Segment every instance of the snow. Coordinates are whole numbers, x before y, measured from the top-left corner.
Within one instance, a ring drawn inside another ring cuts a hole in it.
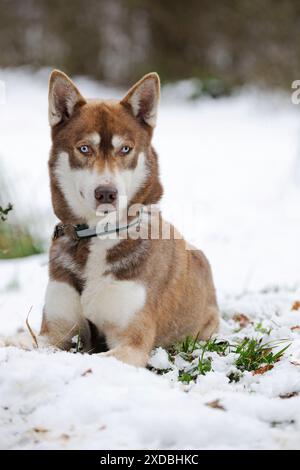
[[[238,383],[230,383],[227,375],[235,369],[233,353],[223,357],[211,352],[212,370],[188,386],[177,381],[178,367],[184,366],[178,357],[175,366],[164,376],[125,365],[110,358],[46,350],[23,351],[15,348],[0,348],[0,447],[6,449],[116,449],[140,448],[177,449],[300,449],[300,394],[285,399],[279,396],[300,391],[300,328],[300,310],[291,310],[294,302],[300,300],[299,240],[300,236],[300,196],[299,111],[287,95],[246,89],[231,97],[214,100],[207,98],[190,103],[183,95],[190,85],[165,89],[154,141],[160,156],[162,180],[166,191],[162,204],[165,217],[175,222],[190,241],[204,250],[212,264],[222,316],[219,338],[233,341],[246,337],[262,337],[265,342],[286,339],[290,347],[274,368],[261,375],[245,372]],[[0,106],[0,170],[1,198],[15,203],[14,217],[30,221],[32,230],[49,240],[55,219],[52,215],[46,162],[50,143],[47,121],[47,70],[36,73],[20,70],[0,70],[0,79],[6,82],[6,103]],[[22,328],[31,307],[29,322],[36,331],[39,327],[47,276],[47,255],[40,255],[24,259],[0,261],[0,335],[9,335]],[[109,89],[83,78],[78,79],[80,89],[89,96],[122,96],[122,91]],[[161,348],[153,352],[151,366],[164,370],[170,367],[167,353]],[[238,331],[235,313],[246,315],[251,322]],[[258,322],[266,330],[271,329],[270,335],[257,330]],[[216,399],[223,409],[207,406]]]

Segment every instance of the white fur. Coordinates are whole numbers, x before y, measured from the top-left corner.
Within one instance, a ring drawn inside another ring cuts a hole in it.
[[[142,284],[134,281],[122,280],[117,280],[109,274],[105,274],[109,268],[106,262],[107,249],[112,247],[119,241],[111,240],[100,240],[96,238],[92,240],[90,247],[90,251],[85,270],[85,287],[81,296],[81,300],[84,316],[90,320],[101,330],[107,324],[117,325],[120,328],[126,328],[136,314],[143,308],[146,298],[146,289]]]
[[[59,123],[61,120],[61,114],[56,108],[52,97],[50,97],[49,100],[49,106],[48,117],[50,126],[52,127]]]
[[[101,136],[96,132],[94,132],[86,136],[86,139],[92,143],[93,145],[98,146],[100,144],[101,140]]]
[[[70,327],[69,331],[61,331],[62,337],[67,333],[70,333],[73,327],[75,333],[75,327],[81,324],[83,319],[79,293],[71,286],[67,283],[49,280],[46,292],[45,301],[45,311],[47,319],[50,323],[53,321],[62,320],[70,323]],[[8,346],[13,346],[30,350],[36,348],[36,345],[31,335],[28,331],[26,331],[10,337],[3,338],[2,341],[3,345]],[[38,347],[45,347],[50,345],[47,335],[36,335]],[[1,345],[1,337],[0,339],[0,347]]]
[[[132,96],[130,100],[130,104],[131,104],[134,115],[137,116],[139,112],[140,108],[140,94],[141,93],[135,92]]]
[[[80,275],[80,268],[72,256],[67,253],[63,252],[61,252],[58,259],[55,261],[59,264],[64,268],[72,272],[78,276]]]
[[[138,157],[137,165],[134,169],[130,169],[122,170],[120,173],[125,185],[125,193],[129,202],[146,181],[148,175],[148,171],[145,154],[141,152]]]
[[[45,301],[45,310],[47,321],[63,319],[69,322],[71,326],[79,325],[82,318],[82,310],[79,293],[72,286],[67,283],[53,280],[49,280],[46,292]]]
[[[81,186],[83,186],[83,182],[82,180],[86,173],[92,171],[84,169],[85,170],[71,169],[69,162],[69,157],[67,152],[61,152],[58,156],[56,166],[54,171],[58,185],[63,193],[67,203],[75,216],[79,218],[84,218],[88,212],[90,217],[94,215],[94,211],[89,208],[80,194]]]
[[[121,136],[117,135],[114,135],[112,138],[112,144],[115,149],[119,148],[121,147],[124,140]]]
[[[106,169],[101,173],[98,171],[86,168],[82,169],[74,169],[70,167],[68,154],[65,151],[58,154],[55,170],[55,175],[59,186],[65,197],[66,201],[73,213],[76,217],[86,219],[91,226],[97,224],[96,209],[96,202],[94,196],[94,192],[97,187],[103,184],[113,184],[117,188],[120,199],[120,211],[124,210],[126,206],[147,179],[148,171],[144,153],[139,153],[137,165],[134,169],[126,169],[113,173]]]

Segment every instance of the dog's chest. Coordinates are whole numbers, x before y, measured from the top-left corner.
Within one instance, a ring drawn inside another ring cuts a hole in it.
[[[106,324],[110,324],[115,325],[121,328],[126,328],[136,314],[143,308],[146,298],[146,290],[142,283],[130,280],[116,280],[113,275],[108,274],[110,267],[106,260],[107,251],[119,242],[112,240],[100,240],[96,238],[91,241],[90,250],[85,267],[84,274],[85,286],[82,293],[81,298],[83,313],[85,317],[93,322],[99,329],[103,329]]]

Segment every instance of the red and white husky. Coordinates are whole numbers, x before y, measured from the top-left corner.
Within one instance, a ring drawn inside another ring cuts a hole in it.
[[[153,346],[167,346],[189,335],[197,335],[201,339],[207,339],[217,330],[219,318],[215,292],[209,263],[201,251],[188,249],[185,242],[175,229],[158,215],[159,228],[148,230],[153,217],[149,208],[159,202],[163,192],[159,176],[157,156],[151,144],[153,130],[155,126],[160,92],[159,76],[154,73],[148,74],[132,87],[122,101],[86,100],[66,74],[55,70],[50,76],[49,101],[49,120],[52,131],[52,146],[49,164],[53,209],[60,222],[56,228],[50,252],[49,283],[47,287],[41,332],[37,338],[38,346],[51,345],[64,349],[70,349],[74,335],[79,334],[85,351],[102,351],[102,355],[110,356],[137,366],[145,366]],[[30,334],[4,339],[6,345],[14,344],[26,348],[34,346]],[[132,207],[144,206],[144,210],[129,214]],[[103,228],[111,234],[94,236],[103,232]]]

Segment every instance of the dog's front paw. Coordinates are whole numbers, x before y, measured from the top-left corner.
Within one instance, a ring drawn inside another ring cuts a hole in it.
[[[33,337],[27,332],[23,332],[12,336],[5,337],[1,337],[0,340],[0,347],[15,347],[26,350],[31,350],[35,349],[40,346],[44,346],[46,345],[44,340],[41,336],[37,337],[37,345]]]
[[[144,352],[131,347],[125,346],[123,347],[119,346],[105,352],[98,354],[103,357],[113,357],[118,360],[124,363],[138,367],[145,367],[147,363],[148,355]]]

